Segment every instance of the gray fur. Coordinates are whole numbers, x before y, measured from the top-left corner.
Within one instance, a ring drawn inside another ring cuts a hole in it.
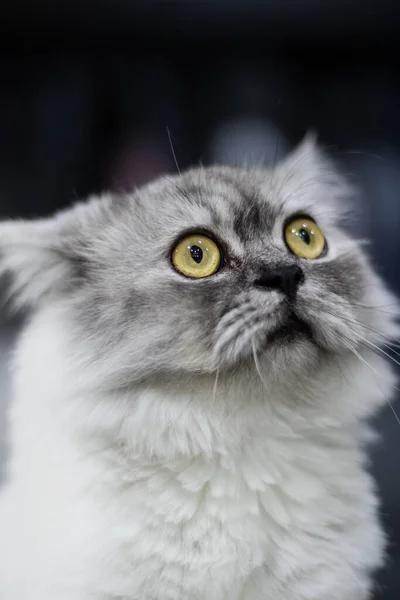
[[[254,351],[275,373],[278,356],[282,367],[281,372],[315,368],[319,363],[349,353],[349,343],[358,348],[360,339],[348,337],[348,320],[361,322],[360,336],[377,326],[374,312],[360,306],[371,304],[375,288],[380,290],[380,281],[373,273],[361,248],[340,229],[342,201],[351,191],[310,140],[306,140],[302,147],[271,171],[222,168],[196,169],[179,176],[164,177],[135,193],[117,197],[111,195],[82,204],[51,219],[33,223],[3,224],[0,231],[3,270],[14,272],[16,277],[13,291],[17,302],[33,305],[52,301],[60,304],[71,324],[71,337],[87,367],[104,386],[125,386],[141,378],[164,373],[207,373],[217,370],[233,370],[253,360]],[[185,232],[204,231],[220,243],[225,255],[225,265],[217,274],[202,280],[184,278],[172,268],[170,256],[173,246]],[[320,226],[327,238],[329,252],[322,258],[311,261],[298,259],[286,247],[283,234],[285,221],[296,214],[309,214]],[[301,264],[305,277],[294,302],[288,302],[279,291],[258,289],[254,284],[264,271],[292,264]]]

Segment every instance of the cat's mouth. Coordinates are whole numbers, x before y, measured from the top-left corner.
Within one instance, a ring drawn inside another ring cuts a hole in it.
[[[221,321],[217,331],[218,337],[213,349],[215,359],[219,365],[226,364],[235,364],[239,361],[252,356],[260,351],[266,351],[283,347],[297,346],[298,342],[305,341],[318,346],[312,327],[293,307],[286,304],[279,307],[277,311],[261,317],[251,311],[249,315],[239,315],[243,318],[237,318],[234,310],[226,314]]]
[[[276,342],[283,343],[287,342],[289,343],[300,335],[305,337],[312,341],[313,339],[313,334],[311,328],[306,321],[297,316],[294,311],[290,310],[286,319],[277,327],[273,330],[268,332],[266,336],[266,345],[268,346]]]

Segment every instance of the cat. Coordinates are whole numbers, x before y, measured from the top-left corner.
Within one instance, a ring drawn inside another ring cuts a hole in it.
[[[15,307],[28,307],[31,313],[14,355],[14,400],[10,416],[13,452],[0,498],[0,596],[2,600],[366,600],[371,598],[375,573],[385,559],[385,537],[379,521],[379,504],[373,480],[368,472],[365,448],[372,435],[365,421],[390,398],[396,377],[379,351],[381,344],[398,336],[396,300],[372,268],[362,245],[343,228],[353,190],[310,135],[282,161],[271,169],[202,168],[164,177],[131,194],[105,194],[43,220],[0,223],[1,272],[11,275],[10,296]]]

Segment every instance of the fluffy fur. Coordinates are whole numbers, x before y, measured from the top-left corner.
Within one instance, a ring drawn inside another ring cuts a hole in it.
[[[364,447],[369,435],[365,420],[389,398],[395,378],[378,350],[383,341],[396,337],[394,300],[371,267],[360,245],[340,227],[350,189],[309,139],[274,170],[203,169],[160,180],[132,194],[93,199],[45,221],[0,224],[1,271],[12,273],[11,295],[16,306],[26,305],[33,309],[15,355],[14,400],[11,415],[13,455],[0,499],[0,600],[368,600],[375,570],[383,561],[385,541],[379,522],[375,487],[366,469]],[[225,249],[225,265],[217,274],[202,280],[185,279],[170,266],[171,248],[186,231],[208,231]],[[327,255],[315,260],[297,259],[286,247],[282,230],[287,219],[299,213],[313,216],[329,241]],[[294,301],[275,289],[263,289],[253,284],[265,272],[293,263],[301,266],[305,276]]]

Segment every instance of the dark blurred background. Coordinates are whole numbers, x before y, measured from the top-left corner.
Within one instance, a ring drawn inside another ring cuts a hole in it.
[[[69,0],[65,3],[46,0],[2,0],[0,7],[0,218],[46,215],[81,198],[108,188],[117,189],[139,185],[162,173],[176,171],[168,130],[180,169],[197,163],[270,164],[285,155],[311,128],[362,192],[354,202],[358,213],[357,233],[373,238],[373,257],[393,290],[400,292],[399,262],[400,254],[400,79],[399,62],[400,4],[394,0],[263,0],[165,1],[143,0]],[[372,451],[373,469],[383,496],[383,514],[391,542],[388,566],[380,575],[377,599],[396,600],[400,599],[400,425],[389,407],[375,420],[383,441]],[[0,460],[7,455],[6,412],[8,397],[8,357],[19,325],[0,311]]]

